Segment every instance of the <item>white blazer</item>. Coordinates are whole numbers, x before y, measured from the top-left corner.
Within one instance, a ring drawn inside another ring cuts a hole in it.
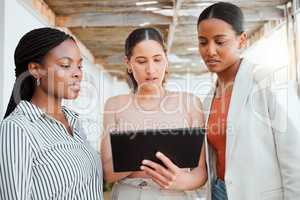
[[[266,73],[265,69],[259,70],[256,66],[245,59],[243,59],[236,77],[234,83],[227,121],[227,125],[225,182],[229,200],[296,200],[300,199],[300,111],[299,88],[297,82],[277,83],[272,80],[274,73]],[[208,165],[209,180],[208,181],[208,199],[211,199],[211,184],[215,177],[215,155],[208,143],[206,137],[206,158]],[[204,101],[204,111],[206,111],[206,124],[208,117],[215,88]]]

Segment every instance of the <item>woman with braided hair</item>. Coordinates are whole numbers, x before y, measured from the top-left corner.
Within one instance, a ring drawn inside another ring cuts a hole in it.
[[[88,145],[79,120],[78,114],[61,105],[63,99],[75,99],[79,94],[82,77],[82,57],[74,39],[69,35],[59,30],[52,28],[40,28],[31,31],[24,35],[17,45],[14,56],[16,77],[13,92],[4,119],[1,123],[0,128],[0,199],[34,200],[51,199],[75,199],[102,200],[102,171],[100,160],[97,155]]]

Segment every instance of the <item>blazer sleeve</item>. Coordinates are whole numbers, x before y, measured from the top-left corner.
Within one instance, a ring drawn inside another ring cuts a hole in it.
[[[32,150],[31,145],[28,138],[24,133],[24,129],[19,126],[13,121],[8,120],[1,123],[0,128],[0,193],[0,199],[21,200],[30,200],[30,191],[32,183]]]
[[[300,145],[300,109],[299,90],[299,86],[296,82],[290,81],[290,82],[275,86],[271,86],[270,94],[268,97],[268,106],[271,123],[275,141],[278,159],[281,171],[283,185],[284,195],[284,200],[292,200],[300,198],[300,153],[299,149]]]

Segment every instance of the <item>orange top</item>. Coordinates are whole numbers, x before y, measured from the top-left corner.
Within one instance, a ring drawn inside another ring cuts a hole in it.
[[[231,95],[231,90],[227,92],[226,92],[224,96],[219,97],[215,97],[213,100],[209,117],[208,122],[208,142],[213,149],[214,149],[216,157],[216,162],[217,176],[222,180],[224,180],[225,170],[225,166],[226,144],[226,136],[227,118],[229,106]]]

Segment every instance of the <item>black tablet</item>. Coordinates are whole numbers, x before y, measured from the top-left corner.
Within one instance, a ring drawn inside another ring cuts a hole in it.
[[[140,171],[141,162],[145,159],[151,160],[163,164],[160,160],[155,157],[155,154],[158,150],[171,159],[174,164],[181,168],[193,168],[198,166],[199,158],[204,139],[205,130],[202,128],[181,128],[179,129],[168,129],[146,130],[132,131],[120,132],[116,131],[110,133],[111,146],[112,150],[114,172]]]

